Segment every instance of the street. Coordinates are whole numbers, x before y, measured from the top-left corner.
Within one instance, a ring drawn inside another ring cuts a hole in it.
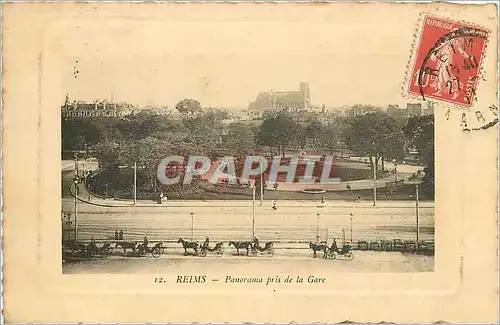
[[[123,230],[125,240],[142,240],[145,235],[150,240],[163,240],[176,241],[179,237],[201,241],[207,236],[213,241],[246,240],[252,238],[252,201],[219,201],[215,202],[193,201],[170,201],[165,204],[136,207],[105,207],[82,203],[78,203],[78,228],[80,240],[114,238],[114,230]],[[323,205],[318,202],[304,201],[278,201],[276,211],[271,208],[272,202],[264,201],[264,206],[260,208],[258,201],[255,211],[255,235],[262,241],[315,241],[317,235],[322,240],[344,237],[350,241],[352,221],[352,241],[364,240],[397,239],[409,240],[416,239],[416,216],[415,203],[410,201],[390,201],[378,202],[375,208],[369,202],[357,203],[338,201],[330,201]],[[419,209],[420,240],[434,240],[434,202],[421,202]],[[74,199],[63,198],[63,212],[74,213]]]
[[[114,273],[125,274],[148,273],[160,274],[164,272],[183,274],[184,273],[200,272],[214,274],[223,274],[229,271],[233,274],[248,274],[248,270],[260,269],[272,274],[281,274],[288,273],[292,270],[296,270],[298,265],[303,272],[311,271],[326,270],[330,273],[379,272],[389,273],[394,272],[430,272],[434,270],[434,256],[428,256],[405,254],[397,252],[382,252],[354,251],[355,259],[351,261],[327,259],[322,259],[318,253],[318,258],[313,258],[311,250],[305,249],[289,251],[277,249],[275,257],[257,257],[235,256],[234,248],[226,248],[226,254],[220,258],[212,256],[203,257],[183,256],[181,250],[168,251],[159,258],[145,257],[129,257],[113,256],[102,259],[87,260],[76,263],[64,263],[63,268],[63,274],[91,274]]]
[[[63,273],[129,273],[188,272],[194,269],[224,272],[229,268],[232,272],[245,271],[250,267],[261,268],[274,272],[285,272],[296,267],[299,263],[301,267],[314,269],[325,268],[332,272],[418,272],[433,271],[435,257],[394,252],[353,251],[356,258],[352,261],[325,259],[321,258],[322,253],[318,251],[318,258],[314,258],[307,242],[327,241],[329,246],[335,237],[340,247],[344,241],[353,243],[356,248],[356,241],[394,240],[417,240],[416,201],[378,201],[375,207],[371,201],[356,202],[337,200],[329,200],[324,203],[313,200],[280,200],[276,202],[277,210],[272,209],[272,201],[264,200],[262,207],[257,199],[255,206],[255,219],[251,200],[169,200],[161,205],[153,201],[141,200],[134,206],[131,200],[104,199],[91,196],[82,188],[77,208],[78,240],[86,242],[93,238],[101,245],[103,240],[114,240],[115,231],[123,231],[125,241],[141,242],[145,236],[152,243],[163,240],[166,251],[159,258],[124,255],[123,250],[113,247],[112,255],[105,258],[97,258],[68,261],[63,262]],[[235,247],[228,247],[228,241],[248,241],[255,235],[261,242],[274,241],[275,257],[257,256],[253,257],[237,256]],[[222,257],[209,255],[205,257],[185,256],[181,244],[176,242],[180,238],[202,242],[208,236],[211,248],[217,242],[223,242],[225,250]],[[419,240],[434,241],[434,202],[419,202],[418,215]],[[62,197],[62,210],[70,224],[63,225],[63,230],[74,229],[75,221],[75,200],[71,197]],[[64,166],[66,171],[75,166],[68,163]],[[89,169],[97,166],[87,163]]]

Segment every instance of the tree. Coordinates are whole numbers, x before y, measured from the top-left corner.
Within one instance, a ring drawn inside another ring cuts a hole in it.
[[[273,116],[266,118],[260,126],[259,131],[257,135],[257,141],[259,145],[269,146],[270,153],[273,154],[273,148],[277,146],[278,144],[275,132],[276,124],[276,118]]]
[[[228,110],[226,109],[210,108],[206,113],[207,116],[211,116],[216,119],[218,120],[222,120],[227,119],[230,117]]]
[[[105,135],[109,135],[107,138],[113,138],[111,135],[114,135],[114,138],[118,139],[121,137],[121,134],[116,134],[117,130],[111,127],[107,128],[103,120],[95,119],[86,119],[62,119],[61,124],[61,128],[62,144],[63,150],[85,150],[86,147],[98,144],[101,140],[105,138]],[[112,122],[115,122],[114,118]]]
[[[307,137],[307,139],[311,140],[314,148],[317,148],[318,140],[321,134],[322,128],[323,130],[323,124],[322,126],[321,122],[316,119],[310,119],[307,124],[305,128],[305,132]]]
[[[295,143],[301,149],[305,149],[308,143],[307,126],[304,126],[299,124],[297,128],[296,134],[295,137]]]
[[[177,103],[175,107],[180,113],[191,115],[192,114],[193,114],[201,112],[201,106],[200,102],[194,99],[190,99],[186,98]]]
[[[420,161],[425,165],[424,170],[425,174],[422,180],[422,184],[423,186],[422,191],[431,197],[434,197],[434,119],[434,115],[428,115],[424,116],[415,116],[410,118],[407,124],[403,129],[405,135],[409,143],[418,153]]]
[[[137,114],[131,115],[126,116],[123,121],[120,127],[127,140],[137,140],[148,137],[165,130],[168,125],[168,117],[161,115],[155,113],[150,111],[142,111]]]
[[[320,133],[319,136],[319,140],[322,146],[326,147],[326,148],[330,149],[330,154],[333,154],[333,152],[336,147],[337,142],[340,140],[340,135],[341,129],[340,131],[339,123],[336,121],[330,121],[329,123],[322,128]]]
[[[203,155],[209,156],[214,159],[217,155],[217,144],[221,142],[222,131],[223,127],[221,121],[211,114],[206,114],[186,117],[182,120],[183,128],[185,131],[184,138],[187,144],[189,144],[191,150],[190,154]]]
[[[284,159],[285,156],[285,148],[296,139],[298,133],[299,133],[300,126],[287,112],[281,111],[277,116],[275,121],[276,125],[275,133],[276,139],[278,146],[278,154],[281,148],[282,155]]]
[[[349,148],[356,153],[360,155],[365,155],[369,157],[371,165],[378,169],[378,163],[380,159],[390,158],[401,159],[404,157],[405,149],[405,140],[404,135],[397,121],[382,112],[376,112],[354,116],[348,119],[345,131],[346,142]]]
[[[236,155],[240,156],[248,153],[254,150],[255,144],[254,134],[252,130],[251,126],[243,123],[237,122],[239,123],[233,123],[228,126],[228,132],[226,136],[225,145],[227,148],[233,150]]]
[[[264,145],[269,146],[271,153],[274,146],[278,149],[278,156],[281,152],[284,158],[285,154],[285,150],[288,145],[295,140],[299,131],[300,127],[287,112],[280,112],[274,116],[268,116],[261,125],[258,135],[258,143]]]

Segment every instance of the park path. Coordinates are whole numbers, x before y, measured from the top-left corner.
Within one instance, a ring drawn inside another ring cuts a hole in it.
[[[294,183],[290,184],[279,181],[278,191],[284,191],[295,192],[304,190],[311,187],[323,189],[329,191],[345,191],[348,183],[352,191],[353,190],[373,189],[375,185],[374,179],[363,179],[365,180],[343,181],[337,184],[322,184]],[[84,188],[80,186],[80,191],[79,196],[80,200],[93,204],[110,206],[128,206],[133,205],[133,200],[121,200],[105,199],[94,196]],[[407,184],[409,178],[416,172],[424,168],[421,166],[416,166],[399,164],[397,167],[398,172],[397,177],[398,180],[404,180]],[[88,160],[79,160],[78,165],[79,171],[98,170],[98,162],[93,159]],[[375,181],[378,188],[385,188],[388,182],[393,182],[395,178],[393,174]],[[74,160],[63,160],[61,164],[62,171],[67,172],[74,171],[75,167]],[[157,205],[157,202],[152,200],[142,200],[137,204],[149,206],[152,205]],[[351,157],[354,161],[365,162],[367,158],[361,157]],[[390,169],[394,168],[393,162],[385,162],[385,168]],[[202,179],[210,179],[210,170]],[[266,191],[273,191],[271,184]]]

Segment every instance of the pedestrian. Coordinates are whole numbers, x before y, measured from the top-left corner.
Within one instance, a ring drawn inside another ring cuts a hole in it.
[[[326,201],[325,200],[325,196],[323,195],[322,194],[321,202],[323,205]]]
[[[141,250],[146,253],[147,253],[148,250],[148,246],[149,242],[147,238],[148,237],[144,237],[143,243],[141,247]]]
[[[98,249],[96,245],[95,239],[92,236],[90,242],[90,243],[88,247],[88,254],[91,256],[98,253]]]
[[[123,230],[120,230],[118,238],[119,240],[123,240],[124,239],[123,234]]]
[[[209,246],[209,239],[210,238],[206,237],[205,241],[202,246],[202,250],[206,250]]]
[[[274,200],[273,203],[272,208],[273,210],[277,210],[276,204],[276,200]]]
[[[119,239],[119,235],[118,230],[115,230],[115,240],[118,240]]]

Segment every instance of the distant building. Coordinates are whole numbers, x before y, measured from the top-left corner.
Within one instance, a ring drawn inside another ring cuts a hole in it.
[[[423,115],[422,104],[420,103],[407,103],[407,114],[410,116],[418,116]]]
[[[408,109],[402,109],[397,105],[389,105],[386,111],[387,115],[399,120],[404,120],[408,117],[407,110]]]
[[[130,105],[121,103],[120,104],[111,102],[107,100],[100,101],[96,100],[92,102],[78,101],[71,101],[67,93],[64,104],[61,107],[61,113],[62,117],[67,118],[71,117],[74,118],[82,118],[105,117],[119,117],[130,114],[134,108]]]
[[[432,102],[427,102],[427,108],[428,109],[424,110],[424,115],[434,115],[434,103]]]
[[[396,119],[405,121],[409,118],[415,116],[430,115],[434,115],[434,105],[430,103],[427,103],[427,108],[425,109],[423,108],[421,103],[407,103],[406,108],[401,108],[397,105],[388,105],[386,112],[388,115]]]
[[[373,113],[381,110],[380,109],[380,108],[368,105],[354,105],[354,106],[344,110],[344,116],[352,116],[365,115],[369,113]]]
[[[255,100],[249,104],[249,110],[256,110],[260,111],[269,110],[286,110],[292,112],[297,112],[301,110],[306,110],[311,107],[309,87],[307,83],[301,82],[299,86],[299,91],[277,91],[263,92],[259,93]]]

